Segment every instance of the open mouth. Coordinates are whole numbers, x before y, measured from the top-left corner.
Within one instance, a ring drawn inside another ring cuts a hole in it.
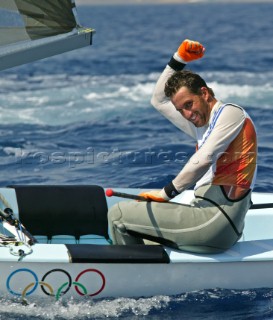
[[[197,122],[199,117],[197,113],[195,113],[191,116],[190,120],[192,123],[196,123]]]

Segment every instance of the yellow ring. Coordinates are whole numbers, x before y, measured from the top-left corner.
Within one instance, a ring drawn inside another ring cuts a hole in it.
[[[25,287],[25,288],[22,293],[22,297],[25,301],[26,298],[25,297],[28,290],[29,289],[35,285],[35,283],[33,282],[31,283]],[[54,296],[54,292],[52,287],[47,283],[42,281],[37,282],[41,285],[45,286],[49,289],[51,297],[52,296]]]

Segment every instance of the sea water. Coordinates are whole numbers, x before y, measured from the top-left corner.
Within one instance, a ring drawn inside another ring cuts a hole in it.
[[[98,184],[104,187],[125,187],[160,188],[173,179],[194,151],[194,142],[173,126],[151,106],[150,100],[156,81],[164,67],[183,39],[187,38],[200,41],[206,46],[206,54],[204,58],[190,64],[188,68],[200,73],[214,90],[218,99],[242,105],[255,121],[259,142],[258,174],[255,192],[273,192],[273,173],[271,161],[273,152],[272,134],[273,120],[273,82],[272,25],[273,3],[218,4],[197,2],[189,4],[165,5],[153,5],[87,6],[78,8],[78,14],[83,25],[97,29],[92,46],[34,63],[1,72],[0,83],[0,146],[1,186],[16,184]],[[0,310],[0,319],[117,319],[273,319],[273,291],[269,289],[239,291],[215,289],[181,294],[177,296],[156,296],[148,298],[128,298],[58,302],[46,302],[22,306],[19,302],[1,299]]]

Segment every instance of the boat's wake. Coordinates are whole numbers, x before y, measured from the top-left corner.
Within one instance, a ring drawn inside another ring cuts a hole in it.
[[[0,319],[7,319],[11,320],[24,319],[32,320],[33,319],[50,319],[63,320],[74,319],[78,320],[91,319],[118,319],[116,318],[128,319],[162,319],[162,315],[165,320],[172,319],[212,319],[272,319],[273,315],[273,289],[246,290],[242,291],[236,290],[224,290],[216,289],[214,290],[204,290],[173,296],[156,296],[148,298],[124,298],[93,300],[85,300],[77,301],[73,299],[67,301],[43,300],[33,302],[29,301],[28,305],[22,305],[21,301],[11,301],[4,298],[0,300]]]

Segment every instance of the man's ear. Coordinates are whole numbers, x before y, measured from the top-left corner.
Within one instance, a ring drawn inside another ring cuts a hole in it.
[[[208,100],[210,96],[210,95],[209,91],[207,87],[201,87],[201,93],[205,100]]]

